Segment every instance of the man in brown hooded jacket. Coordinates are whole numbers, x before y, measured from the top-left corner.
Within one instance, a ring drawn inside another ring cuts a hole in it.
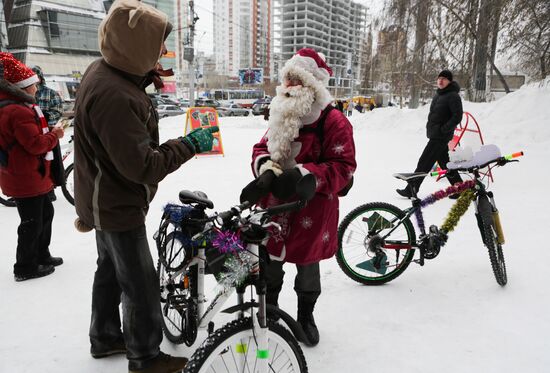
[[[92,63],[86,71],[77,95],[75,109],[75,204],[78,217],[76,224],[82,231],[84,227],[95,228],[98,254],[97,269],[94,277],[90,331],[91,353],[94,358],[99,358],[118,353],[127,353],[130,372],[159,373],[180,371],[184,367],[188,359],[168,356],[158,349],[162,339],[160,303],[157,277],[147,241],[145,218],[149,205],[156,192],[158,182],[178,168],[197,153],[211,150],[213,137],[210,130],[201,129],[186,136],[159,144],[158,116],[144,89],[155,79],[154,69],[161,54],[166,52],[164,41],[172,28],[165,14],[137,0],[116,0],[99,28],[99,43],[103,58]],[[118,308],[122,299],[124,336],[121,331],[121,321]]]

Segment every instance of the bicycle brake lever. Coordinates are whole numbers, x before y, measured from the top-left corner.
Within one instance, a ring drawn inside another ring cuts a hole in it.
[[[281,231],[282,228],[281,228],[280,224],[279,224],[275,222],[270,222],[265,224],[264,225],[263,223],[262,228],[274,227],[277,231]]]

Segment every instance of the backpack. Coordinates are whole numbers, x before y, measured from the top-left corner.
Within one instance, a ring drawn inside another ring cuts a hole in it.
[[[326,118],[330,112],[336,108],[330,105],[322,112],[317,125],[315,128],[304,127],[300,130],[305,133],[310,132],[314,132],[316,135],[321,145],[320,147],[321,153],[319,157],[318,162],[319,163],[323,162],[324,159],[323,154],[324,132],[324,126]],[[338,192],[338,196],[346,196],[351,189],[353,185],[354,180],[353,175],[348,183],[343,189]]]

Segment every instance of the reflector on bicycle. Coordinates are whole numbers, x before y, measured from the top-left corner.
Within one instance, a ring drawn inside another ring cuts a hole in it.
[[[392,228],[393,224],[389,221],[376,212],[375,212],[368,217],[363,218],[363,221],[367,223],[370,232],[371,231],[379,231],[385,229]]]

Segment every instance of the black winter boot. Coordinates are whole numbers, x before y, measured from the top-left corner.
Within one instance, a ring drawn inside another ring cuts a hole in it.
[[[308,340],[306,343],[307,345],[314,346],[319,343],[319,332],[314,320],[313,313],[314,307],[317,300],[313,301],[307,297],[303,296],[298,296],[298,321],[302,328]]]

